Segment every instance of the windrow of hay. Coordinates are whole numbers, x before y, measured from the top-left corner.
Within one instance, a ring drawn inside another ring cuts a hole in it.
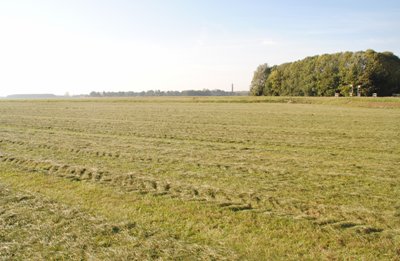
[[[157,196],[165,196],[187,200],[203,201],[214,204],[222,208],[226,208],[235,212],[240,211],[249,211],[263,212],[271,215],[292,217],[298,219],[314,220],[315,224],[320,226],[331,225],[332,228],[341,229],[345,227],[336,224],[346,223],[346,216],[337,215],[333,222],[325,222],[323,213],[329,210],[322,206],[310,206],[302,202],[294,201],[290,202],[277,199],[271,196],[266,198],[254,193],[241,192],[241,193],[214,188],[207,186],[199,187],[156,180],[154,177],[145,176],[141,176],[131,173],[121,174],[111,173],[108,171],[78,166],[71,166],[48,160],[44,161],[20,158],[8,155],[0,155],[0,162],[12,164],[17,166],[25,171],[42,173],[48,175],[53,175],[75,181],[93,182],[111,185],[127,191],[137,192],[141,194],[145,194],[149,193]],[[371,227],[365,224],[361,223],[353,226],[361,227],[359,231],[363,231],[366,233],[383,231],[383,229]]]
[[[121,223],[111,223],[106,219],[83,212],[77,208],[73,208],[47,199],[38,197],[34,194],[12,190],[0,183],[0,260],[39,260],[54,259],[87,260],[177,260],[188,260],[194,258],[200,260],[236,260],[235,255],[223,250],[181,241],[175,238],[170,238],[160,231],[151,231],[134,221],[128,221]]]

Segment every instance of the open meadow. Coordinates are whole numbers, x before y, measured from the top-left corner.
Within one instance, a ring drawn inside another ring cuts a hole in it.
[[[143,98],[24,100],[0,100],[0,260],[47,260],[51,259],[94,260],[292,260],[307,259],[360,260],[400,260],[400,98],[313,98],[267,97],[196,97],[171,98]]]

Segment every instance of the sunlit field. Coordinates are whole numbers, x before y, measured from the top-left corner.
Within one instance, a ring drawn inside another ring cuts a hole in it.
[[[70,99],[60,100],[0,100],[0,260],[53,259],[94,260],[269,260],[277,259],[400,260],[400,98],[355,98],[225,97],[185,97],[181,98]]]

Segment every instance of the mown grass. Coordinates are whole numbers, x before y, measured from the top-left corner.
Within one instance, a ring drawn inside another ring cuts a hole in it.
[[[96,99],[36,101],[0,101],[0,184],[10,199],[2,202],[7,210],[0,218],[7,228],[0,238],[0,256],[26,258],[64,257],[74,259],[96,257],[102,259],[240,259],[257,260],[280,259],[398,259],[400,254],[400,184],[399,180],[400,144],[400,100],[393,98],[251,98],[247,97],[201,98],[174,98]],[[61,229],[73,231],[78,242],[88,242],[84,250],[68,241],[60,230],[47,230],[37,222],[37,217],[51,228],[55,215],[60,219],[65,209],[76,211],[76,223],[67,222]],[[32,196],[34,201],[26,205],[15,204],[14,199],[26,194]],[[102,238],[99,223],[115,229],[119,232]],[[26,244],[26,237],[39,237],[56,234],[46,242],[37,241]],[[18,212],[18,221],[6,222],[7,212]],[[126,224],[135,224],[135,230],[126,229]],[[108,242],[105,247],[99,246],[97,240]],[[41,210],[54,209],[50,214]],[[43,205],[42,209],[35,208],[36,204]]]
[[[73,99],[69,98],[63,98],[46,100],[40,99],[31,100],[17,99],[0,100],[0,102],[17,102],[25,101],[42,103],[43,102],[51,103],[76,102],[80,103],[85,102],[104,102],[106,99],[108,102],[119,103],[127,102],[128,103],[172,103],[170,102],[179,103],[286,103],[309,104],[340,105],[352,107],[383,108],[399,108],[400,106],[399,97],[323,97],[303,97],[281,96],[261,96],[257,97],[251,96],[238,96],[226,97],[222,96],[204,97],[189,97],[181,96],[179,97],[118,97],[96,98],[77,98]]]

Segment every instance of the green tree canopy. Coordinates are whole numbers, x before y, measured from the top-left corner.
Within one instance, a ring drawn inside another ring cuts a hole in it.
[[[254,73],[253,79],[251,83],[250,91],[251,95],[258,96],[262,95],[264,89],[265,83],[269,75],[271,67],[270,69],[268,66],[268,64],[264,63],[266,64],[259,65]]]
[[[294,62],[282,64],[278,66],[269,67],[266,63],[257,67],[252,80],[250,88],[250,93],[255,96],[266,95],[316,96],[332,96],[335,92],[339,92],[345,96],[349,95],[352,87],[360,86],[361,94],[369,96],[376,92],[379,96],[389,96],[400,93],[400,58],[390,52],[384,52],[380,53],[373,50],[367,50],[358,52],[346,52],[331,54],[318,55],[310,57]]]

